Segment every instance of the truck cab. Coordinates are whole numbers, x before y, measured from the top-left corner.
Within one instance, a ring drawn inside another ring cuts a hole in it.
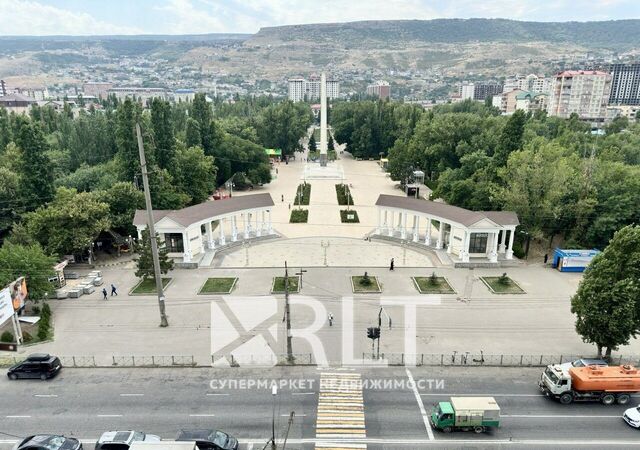
[[[552,396],[559,399],[563,393],[570,392],[572,391],[571,382],[571,378],[567,370],[559,364],[549,365],[542,374],[539,384],[542,391],[548,396]]]
[[[433,425],[436,429],[441,430],[451,430],[454,425],[454,411],[452,406],[450,402],[439,402],[432,412],[431,419]]]

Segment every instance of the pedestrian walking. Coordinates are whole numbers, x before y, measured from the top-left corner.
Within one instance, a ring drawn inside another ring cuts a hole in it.
[[[106,288],[103,288],[102,290],[103,296],[103,300],[108,300],[107,292]]]
[[[394,258],[391,258],[390,265],[390,271],[394,271]]]
[[[111,284],[111,296],[118,296],[117,290],[114,284]]]
[[[328,314],[328,318],[329,326],[332,327],[334,317],[332,313],[330,311]]]
[[[281,201],[284,202],[284,196],[282,193],[281,197]]]
[[[289,202],[288,207],[289,211],[291,209],[291,205]]]
[[[548,260],[548,254],[545,254],[544,257],[544,264],[547,264]]]

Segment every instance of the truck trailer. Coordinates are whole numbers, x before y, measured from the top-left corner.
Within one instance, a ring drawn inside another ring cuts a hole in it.
[[[610,405],[616,402],[620,404],[626,404],[631,400],[631,395],[640,392],[640,372],[633,366],[628,365],[604,367],[600,366],[572,367],[568,369],[557,364],[547,366],[538,383],[541,390],[546,396],[555,398],[563,404],[569,404],[575,401],[599,401],[606,405]]]
[[[453,431],[468,431],[472,430],[476,433],[481,433],[490,428],[499,427],[500,415],[500,408],[493,397],[451,397],[451,402],[439,402],[434,408],[431,415],[431,423],[433,427],[446,433]]]

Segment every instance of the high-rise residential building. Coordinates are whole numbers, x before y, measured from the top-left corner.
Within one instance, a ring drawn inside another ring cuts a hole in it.
[[[558,73],[555,77],[548,104],[547,110],[550,115],[563,118],[567,118],[574,113],[578,115],[580,119],[589,121],[598,122],[604,121],[611,88],[611,76],[608,72],[597,71],[571,70]]]
[[[611,92],[609,98],[609,104],[614,105],[640,105],[640,63],[625,64],[619,63],[609,65],[608,70],[611,74],[612,78],[611,83]]]
[[[0,80],[0,97],[2,96],[6,96],[7,94],[6,85],[4,80]]]
[[[552,86],[552,80],[543,76],[538,76],[534,74],[531,74],[526,76],[518,75],[512,78],[505,80],[503,92],[509,92],[517,89],[538,94],[549,94]]]
[[[388,82],[384,81],[379,81],[366,87],[366,91],[367,95],[372,96],[378,97],[378,98],[383,100],[390,99],[390,86]]]
[[[303,78],[292,78],[288,80],[288,99],[294,102],[319,100],[321,95],[321,82],[320,77],[312,76],[307,80]],[[339,97],[340,93],[340,88],[339,81],[331,79],[326,79],[326,90],[328,99],[335,99]]]
[[[470,99],[482,101],[489,97],[490,98],[503,92],[503,88],[502,84],[491,82],[473,82],[475,83],[465,82],[460,85],[459,94],[462,100]]]

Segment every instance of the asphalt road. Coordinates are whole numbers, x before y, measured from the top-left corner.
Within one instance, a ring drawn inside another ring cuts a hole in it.
[[[180,428],[213,427],[224,430],[240,439],[242,449],[262,449],[271,434],[272,415],[275,407],[276,433],[280,439],[284,436],[290,412],[295,413],[287,445],[289,449],[314,449],[316,442],[316,425],[319,396],[334,395],[320,392],[319,380],[322,373],[337,377],[361,374],[364,384],[360,402],[364,404],[366,437],[349,434],[328,441],[339,443],[341,448],[355,448],[366,442],[368,449],[471,448],[627,448],[640,445],[640,430],[631,429],[620,419],[625,406],[593,404],[561,405],[539,394],[536,384],[540,369],[530,369],[441,367],[391,368],[324,369],[313,367],[262,369],[66,369],[55,379],[44,382],[38,380],[0,381],[0,438],[0,450],[11,447],[17,436],[46,432],[72,435],[82,439],[87,450],[103,431],[119,429],[136,429],[172,440]],[[435,403],[446,399],[452,395],[493,395],[501,407],[501,428],[479,435],[461,432],[446,435],[426,427],[421,408],[428,414]],[[268,384],[273,380],[283,384],[274,398]],[[246,388],[250,380],[263,380],[261,388]],[[415,389],[407,383],[411,376],[419,386]],[[360,409],[356,394],[351,408]],[[232,388],[224,382],[239,384]]]

